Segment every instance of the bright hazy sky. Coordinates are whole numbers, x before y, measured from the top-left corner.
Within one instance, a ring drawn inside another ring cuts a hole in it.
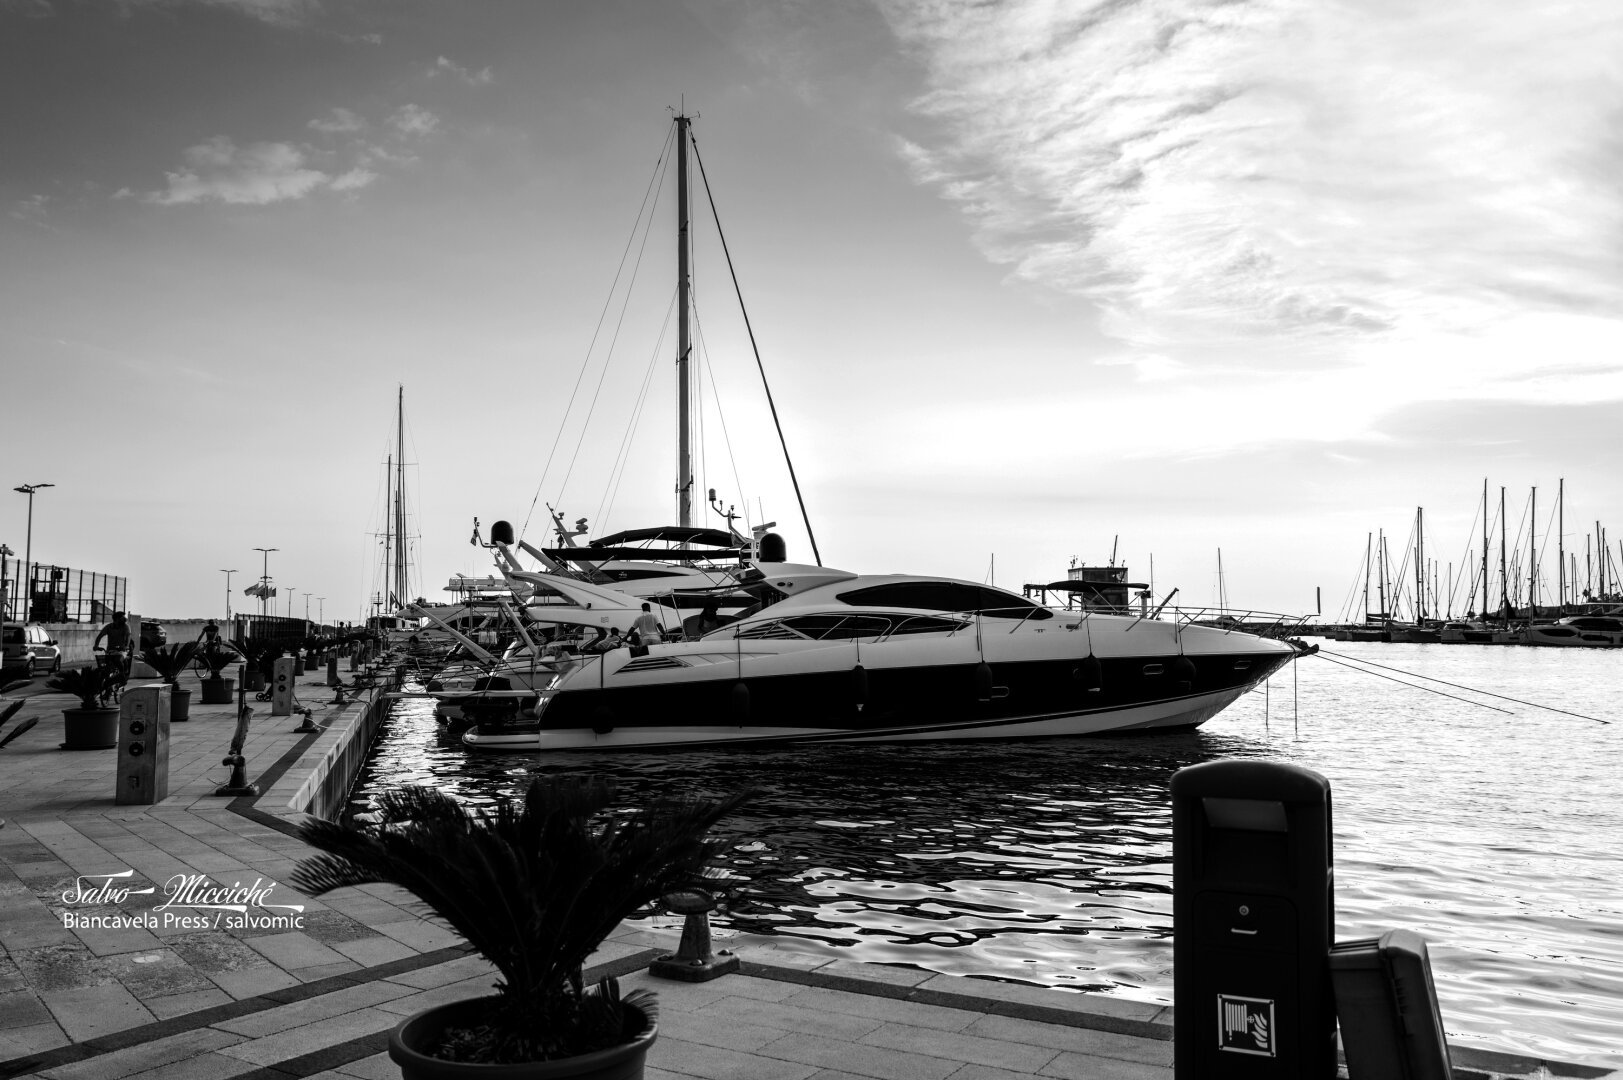
[[[221,613],[229,568],[239,611],[268,546],[281,610],[355,619],[374,590],[397,386],[404,386],[413,559],[434,598],[454,571],[486,572],[489,556],[466,543],[473,520],[510,519],[541,539],[549,502],[600,532],[674,520],[673,330],[660,331],[673,289],[672,194],[661,195],[642,259],[620,265],[677,105],[689,110],[825,563],[859,571],[945,573],[1017,587],[1111,555],[1193,605],[1215,600],[1220,548],[1230,603],[1288,612],[1339,611],[1359,576],[1367,533],[1384,528],[1399,549],[1425,506],[1428,555],[1463,571],[1484,479],[1507,488],[1513,544],[1535,484],[1541,541],[1565,478],[1567,548],[1580,552],[1596,521],[1623,526],[1623,6],[1585,2],[1326,0],[762,0],[432,3],[388,0],[0,0],[0,540],[23,551],[27,482],[55,483],[35,497],[35,558],[128,576],[134,610],[163,618]],[[700,488],[780,525],[795,560],[812,559],[710,225],[700,219],[696,272],[704,407]]]

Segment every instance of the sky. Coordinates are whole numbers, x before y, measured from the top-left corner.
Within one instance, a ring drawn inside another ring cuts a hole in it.
[[[127,576],[132,609],[151,617],[218,616],[267,565],[282,613],[354,620],[380,588],[386,476],[402,392],[414,592],[437,599],[451,574],[489,572],[471,525],[505,519],[544,542],[550,505],[593,533],[675,521],[674,196],[664,184],[672,113],[687,110],[749,317],[745,330],[699,180],[694,231],[701,494],[711,488],[749,524],[775,520],[793,558],[859,571],[943,574],[1018,588],[1112,556],[1176,603],[1336,616],[1362,586],[1367,536],[1384,530],[1399,565],[1419,506],[1440,584],[1477,562],[1483,485],[1505,492],[1510,543],[1524,552],[1532,489],[1541,571],[1553,595],[1556,488],[1568,552],[1623,520],[1623,8],[1608,2],[1329,0],[604,0],[595,3],[288,0],[0,0],[0,541],[23,554],[31,482],[35,560]],[[753,331],[812,526],[802,521],[749,342]]]

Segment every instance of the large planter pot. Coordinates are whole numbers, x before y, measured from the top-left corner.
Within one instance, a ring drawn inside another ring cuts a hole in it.
[[[305,655],[303,665],[303,671],[307,673],[317,671],[318,660],[315,653],[311,652]]]
[[[175,722],[189,721],[189,711],[192,695],[192,689],[174,686],[170,687],[170,721]]]
[[[221,677],[212,679],[205,679],[200,682],[200,704],[232,704],[235,680]]]
[[[116,707],[91,709],[75,708],[63,710],[65,740],[60,747],[65,750],[95,750],[113,748],[117,746],[120,709]]]
[[[265,689],[266,679],[263,673],[256,669],[249,669],[245,676],[245,689],[250,692],[261,692]]]
[[[566,1059],[512,1064],[481,1064],[452,1062],[426,1055],[420,1048],[433,1044],[446,1028],[478,1024],[497,997],[490,996],[449,1003],[413,1015],[396,1027],[390,1035],[388,1047],[390,1058],[401,1068],[403,1080],[527,1080],[565,1078],[572,1080],[642,1080],[646,1053],[657,1037],[657,1025],[633,1006],[625,1006],[629,1015],[643,1019],[643,1032],[629,1043]]]

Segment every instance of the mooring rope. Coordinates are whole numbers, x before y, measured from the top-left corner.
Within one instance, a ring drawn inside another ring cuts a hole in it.
[[[1473,693],[1533,708],[1540,709],[1587,720],[1606,725],[1610,725],[1611,721],[1586,715],[1500,694],[1495,693],[1417,673],[1380,664],[1346,654],[1338,654],[1321,648],[1317,654],[1329,660],[1333,656],[1382,669],[1467,691]],[[1420,689],[1431,689],[1426,687],[1416,687]],[[1372,675],[1376,672],[1365,672]],[[1352,670],[1362,670],[1357,667]],[[1508,710],[1495,710],[1503,712]],[[1482,705],[1486,708],[1491,706]],[[1399,682],[1402,680],[1391,680]],[[1436,693],[1441,691],[1430,691]],[[1482,703],[1470,702],[1474,704]]]
[[[1471,705],[1508,715],[1514,715],[1511,711],[1436,690],[1432,688],[1411,683],[1359,667],[1334,658],[1322,651],[1315,654],[1330,662],[1357,672],[1390,681],[1400,685],[1432,693]]]

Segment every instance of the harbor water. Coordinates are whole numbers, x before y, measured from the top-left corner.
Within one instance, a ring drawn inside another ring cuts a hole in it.
[[[772,937],[780,945],[859,960],[1171,1003],[1173,984],[1170,776],[1181,767],[1220,758],[1265,759],[1303,765],[1328,777],[1333,791],[1336,937],[1346,941],[1402,926],[1428,941],[1446,1030],[1456,1044],[1623,1067],[1623,707],[1623,651],[1325,642],[1323,655],[1305,658],[1195,732],[1030,741],[683,751],[653,754],[475,755],[437,734],[430,701],[399,701],[354,797],[358,811],[380,789],[404,783],[431,783],[477,805],[520,791],[533,772],[598,770],[614,777],[628,802],[665,793],[715,794],[755,786],[763,795],[730,821],[730,871],[747,881],[714,920],[719,935]],[[1614,722],[1610,725],[1476,694],[1464,686]],[[1450,697],[1390,682],[1422,682],[1401,670],[1459,685],[1424,684]],[[1355,660],[1400,670],[1352,670]]]

